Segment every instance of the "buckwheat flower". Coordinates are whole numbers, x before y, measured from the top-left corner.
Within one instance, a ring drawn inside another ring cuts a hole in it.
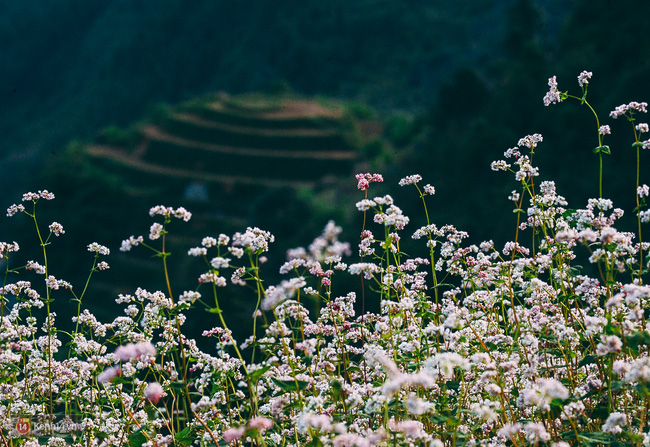
[[[152,224],[150,228],[150,232],[149,237],[150,240],[154,240],[158,239],[162,235],[164,228],[162,224],[155,222],[157,223]]]
[[[373,274],[380,272],[379,268],[376,264],[370,263],[357,263],[355,264],[351,264],[348,268],[349,274],[356,275],[363,274],[365,279],[371,279]]]
[[[216,257],[210,261],[211,265],[214,269],[228,268],[230,266],[229,263],[231,260],[230,258]]]
[[[134,236],[131,236],[127,239],[122,241],[120,249],[120,251],[127,252],[125,251],[130,251],[132,247],[136,246],[143,242],[143,237],[139,235],[136,239]]]
[[[191,219],[192,215],[192,214],[183,207],[178,207],[173,213],[174,217],[181,219],[185,222],[187,222]]]
[[[598,239],[598,233],[593,230],[589,228],[587,228],[577,233],[576,238],[579,242],[583,243],[587,243],[594,242]]]
[[[9,252],[15,252],[19,250],[19,246],[16,242],[10,243],[0,242],[0,258],[5,258]]]
[[[435,377],[438,374],[434,371],[437,369],[444,378],[449,379],[453,377],[455,368],[460,368],[468,371],[470,368],[470,361],[459,354],[451,352],[442,353],[436,354],[425,361],[425,368],[426,372]]]
[[[226,443],[231,444],[241,439],[245,432],[245,427],[232,427],[223,432],[222,435]]]
[[[121,375],[121,368],[118,366],[112,366],[107,368],[103,371],[97,376],[97,381],[101,383],[105,383],[109,382],[114,378]]]
[[[245,253],[243,249],[238,247],[228,247],[228,251],[234,256],[239,259],[243,257],[244,253]]]
[[[643,148],[644,149],[650,149],[650,139],[648,140],[646,140],[642,142]]]
[[[649,131],[649,127],[647,123],[640,123],[634,127],[641,133],[648,133]]]
[[[619,337],[615,335],[607,336],[603,335],[601,338],[601,342],[597,345],[596,350],[596,354],[599,356],[603,356],[610,353],[619,353],[622,348],[622,342]]]
[[[358,181],[357,189],[364,191],[369,188],[370,183],[375,182],[383,182],[383,177],[379,174],[373,174],[368,173],[364,174],[357,174],[355,177]]]
[[[65,233],[63,227],[60,223],[56,222],[52,222],[49,227],[50,232],[57,236],[57,237]]]
[[[115,358],[119,361],[128,361],[139,358],[143,356],[156,356],[156,349],[151,342],[140,342],[135,344],[131,343],[125,344],[127,345],[118,346],[114,352]]]
[[[650,222],[650,210],[645,210],[647,211],[640,212],[639,215],[641,219],[642,222],[645,223]]]
[[[230,237],[224,234],[220,234],[218,237],[217,242],[218,245],[222,246],[226,246],[228,245],[230,241]]]
[[[543,99],[545,106],[549,106],[551,104],[555,104],[561,102],[561,98],[560,93],[558,90],[558,86],[556,76],[552,76],[552,77],[548,79],[548,84],[550,88],[546,94]]]
[[[410,420],[406,420],[397,422],[393,419],[391,419],[388,424],[390,430],[399,432],[403,433],[406,437],[415,439],[422,438],[427,436],[423,423],[419,421]]]
[[[207,255],[207,249],[204,247],[193,247],[188,250],[188,255],[194,257],[198,257]]]
[[[257,254],[268,251],[270,243],[274,242],[275,238],[270,232],[262,230],[257,227],[248,227],[244,233],[237,232],[233,235],[232,242],[232,247],[242,247],[251,251]]]
[[[512,166],[509,164],[504,160],[497,160],[492,162],[491,163],[491,170],[496,171],[506,171]]]
[[[198,280],[199,283],[213,283],[219,287],[226,287],[227,283],[225,278],[216,274],[217,273],[209,272],[207,273],[201,274]]]
[[[507,158],[515,158],[515,159],[521,156],[521,153],[518,147],[508,148],[504,153],[504,156]]]
[[[491,401],[486,399],[481,402],[475,402],[470,405],[470,409],[474,415],[475,415],[480,419],[489,422],[493,422],[498,420],[498,414],[496,410],[498,410],[499,406],[497,402]]]
[[[537,443],[540,442],[546,442],[550,440],[551,436],[546,430],[543,424],[534,422],[530,422],[523,426],[527,439],[531,442]]]
[[[368,199],[364,199],[356,203],[356,208],[360,211],[366,211],[378,205],[377,204],[377,203],[372,200]]]
[[[406,404],[407,411],[414,416],[419,416],[432,410],[435,407],[432,403],[424,401],[415,394],[414,393],[410,393],[407,399]]]
[[[599,134],[603,135],[607,135],[611,134],[611,129],[609,125],[603,125],[599,127]]]
[[[332,421],[331,417],[325,414],[317,414],[310,412],[306,412],[308,413],[304,413],[300,416],[296,425],[300,433],[305,433],[311,428],[324,432],[328,432],[332,430]]]
[[[650,357],[644,356],[645,357],[640,357],[631,362],[629,366],[629,370],[625,374],[624,380],[629,383],[632,382],[650,382]]]
[[[32,270],[36,272],[34,273],[41,274],[46,274],[46,267],[34,261],[30,260],[28,262],[27,260],[26,270]]]
[[[580,87],[582,87],[588,84],[590,79],[594,73],[586,71],[582,71],[578,77],[578,82]]]
[[[412,175],[402,178],[399,182],[399,186],[404,186],[408,185],[415,184],[422,180],[421,176],[417,174],[413,175]]]
[[[248,423],[248,427],[250,428],[259,430],[261,434],[262,433],[273,426],[273,422],[270,418],[262,417],[258,416],[251,419]]]
[[[556,379],[550,378],[541,378],[531,384],[520,393],[518,405],[523,406],[531,406],[546,412],[550,410],[550,403],[553,398],[566,399],[569,397],[569,391],[563,384]]]
[[[169,219],[174,211],[172,207],[166,207],[162,205],[158,205],[151,208],[150,207],[149,215],[152,217],[156,215],[161,215]]]
[[[30,201],[35,202],[42,198],[46,200],[51,200],[55,198],[53,194],[46,190],[40,190],[36,193],[29,192],[24,194],[23,193],[22,201]]]
[[[647,197],[649,196],[650,192],[650,187],[647,187],[649,186],[645,184],[643,185],[638,187],[637,189],[637,193],[640,198]]]
[[[515,202],[519,201],[520,197],[520,193],[514,190],[513,190],[508,198],[510,200],[514,202]]]
[[[423,187],[425,194],[434,195],[435,195],[435,189],[432,185],[428,184]]]
[[[158,382],[153,382],[148,384],[144,392],[144,396],[146,400],[147,400],[153,404],[157,404],[163,396],[164,392],[163,388]]]
[[[185,291],[179,298],[179,302],[184,303],[189,303],[191,304],[201,297],[200,293],[196,291]]]
[[[623,430],[621,426],[627,424],[627,417],[625,413],[619,412],[612,412],[608,417],[602,427],[602,430],[605,432],[615,434],[621,433]]]
[[[109,269],[110,267],[108,263],[104,261],[103,261],[99,263],[98,263],[96,268],[101,271],[103,271]]]
[[[528,135],[522,138],[518,141],[518,146],[521,148],[526,147],[531,149],[536,147],[538,143],[543,141],[543,138],[541,134],[535,133],[537,134]]]
[[[610,112],[610,117],[616,119],[616,118],[637,112],[647,113],[647,103],[643,102],[639,103],[640,102],[631,102],[628,104],[624,104],[616,107],[614,111]]]
[[[53,290],[57,290],[61,288],[68,289],[72,289],[72,288],[71,284],[66,281],[62,280],[57,280],[54,276],[50,275],[45,281],[47,286],[48,287]]]
[[[245,267],[240,267],[233,272],[231,276],[231,280],[232,284],[244,286],[247,285],[245,281],[241,279],[244,275],[246,271]]]
[[[7,217],[11,217],[15,215],[16,213],[20,212],[24,212],[25,210],[24,206],[21,204],[15,205],[17,204],[13,204],[8,208],[7,209]]]
[[[213,237],[204,237],[202,240],[201,245],[206,248],[210,248],[218,245],[218,240]]]
[[[99,244],[95,242],[93,242],[87,246],[89,252],[93,252],[97,254],[105,255],[109,255],[110,254],[110,250],[106,247]]]
[[[497,431],[497,435],[501,438],[511,438],[519,434],[522,429],[522,425],[519,423],[512,424],[505,424]]]

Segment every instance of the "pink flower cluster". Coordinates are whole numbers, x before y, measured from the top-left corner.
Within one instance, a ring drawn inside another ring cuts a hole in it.
[[[360,173],[355,176],[358,181],[357,188],[363,191],[367,190],[372,182],[384,182],[382,174],[369,174],[371,173],[362,174]]]

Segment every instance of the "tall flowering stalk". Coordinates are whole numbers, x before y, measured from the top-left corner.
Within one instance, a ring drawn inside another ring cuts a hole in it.
[[[598,141],[598,146],[592,151],[599,156],[599,197],[603,198],[603,154],[610,155],[611,153],[609,146],[603,144],[603,137],[611,132],[608,125],[601,126],[598,115],[587,99],[589,80],[593,75],[593,72],[583,71],[578,77],[578,83],[582,91],[582,96],[577,96],[571,95],[567,92],[559,92],[556,75],[548,79],[549,90],[543,99],[546,106],[564,101],[565,100],[571,98],[579,101],[581,105],[586,105],[595,117]]]

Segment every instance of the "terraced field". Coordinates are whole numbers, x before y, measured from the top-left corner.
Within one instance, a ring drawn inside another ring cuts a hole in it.
[[[171,178],[209,184],[244,185],[257,185],[267,187],[289,187],[312,186],[327,176],[349,175],[358,156],[357,150],[363,139],[358,123],[346,116],[343,107],[326,107],[314,101],[266,97],[232,97],[222,95],[200,100],[171,110],[154,124],[146,124],[139,127],[139,141],[136,145],[95,144],[88,146],[86,151],[91,163],[129,178],[128,170],[135,174],[144,174],[147,182],[155,182],[156,176],[168,183]]]

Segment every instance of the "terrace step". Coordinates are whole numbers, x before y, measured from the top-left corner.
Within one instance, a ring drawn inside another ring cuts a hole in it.
[[[295,129],[299,128],[318,129],[340,127],[343,114],[342,109],[329,109],[313,102],[286,100],[282,102],[282,107],[270,110],[264,109],[237,107],[225,101],[215,101],[201,104],[188,108],[193,112],[208,120],[229,124],[250,127],[271,127],[275,129]]]
[[[288,150],[257,148],[237,147],[202,142],[185,138],[170,134],[156,126],[144,126],[141,131],[143,135],[151,142],[162,142],[181,147],[197,149],[207,152],[223,154],[236,155],[247,157],[302,159],[321,160],[354,160],[356,156],[352,150],[339,150],[317,151],[310,148],[305,148],[301,150]]]
[[[333,148],[349,147],[350,145],[340,129],[318,129],[313,128],[277,129],[269,127],[255,127],[226,124],[208,120],[194,114],[184,113],[175,113],[164,120],[163,127],[169,132],[184,138],[193,139],[198,141],[243,147],[283,149],[306,147],[311,147],[316,150],[329,150]]]
[[[178,168],[154,164],[140,159],[134,158],[127,152],[106,146],[90,146],[85,149],[87,154],[94,159],[108,161],[112,166],[126,168],[136,173],[153,174],[159,177],[176,179],[200,181],[211,183],[217,183],[229,185],[238,184],[271,187],[291,187],[295,188],[306,187],[313,187],[317,183],[314,178],[297,180],[282,178],[264,178],[255,176],[218,174],[187,168]]]

